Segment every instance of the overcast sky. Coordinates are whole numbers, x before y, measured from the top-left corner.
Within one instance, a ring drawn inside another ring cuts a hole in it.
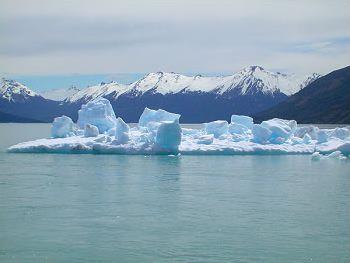
[[[187,72],[234,72],[248,65],[260,65],[272,70],[297,73],[316,72],[325,73],[350,64],[350,1],[309,0],[297,1],[219,1],[172,0],[168,1],[136,1],[128,0],[94,1],[84,0],[70,1],[0,0],[0,73],[19,75],[100,74],[162,71]]]

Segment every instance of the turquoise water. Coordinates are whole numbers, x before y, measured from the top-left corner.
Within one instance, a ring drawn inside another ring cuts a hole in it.
[[[36,154],[10,154],[5,152],[6,147],[20,141],[48,136],[50,127],[46,124],[0,124],[0,262],[312,262],[350,262],[350,161],[328,160],[313,162],[309,156],[183,156],[179,157],[155,156],[78,155]]]

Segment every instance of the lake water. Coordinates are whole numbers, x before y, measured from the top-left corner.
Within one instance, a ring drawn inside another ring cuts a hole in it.
[[[350,262],[350,161],[326,160],[315,162],[308,156],[182,156],[178,157],[160,156],[76,155],[42,154],[6,154],[6,148],[15,143],[36,138],[47,137],[49,133],[49,124],[0,124],[0,262],[310,262]]]

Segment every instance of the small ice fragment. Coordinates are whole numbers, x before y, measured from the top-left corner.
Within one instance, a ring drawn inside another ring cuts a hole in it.
[[[54,118],[54,120],[51,127],[51,136],[54,138],[63,138],[68,137],[74,135],[74,124],[71,118],[68,117],[63,115],[64,116]]]
[[[330,158],[334,158],[335,159],[340,157],[341,156],[341,152],[339,151],[335,151],[331,153],[326,157]]]
[[[318,152],[314,152],[311,157],[311,158],[313,161],[317,161],[321,159],[322,159],[322,155]]]

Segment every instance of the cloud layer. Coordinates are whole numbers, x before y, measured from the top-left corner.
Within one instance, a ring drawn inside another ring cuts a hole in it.
[[[350,33],[348,29],[350,22],[350,1],[344,1],[194,1],[30,1],[6,0],[1,2],[0,15],[0,72],[14,74],[64,74],[79,73],[84,74],[130,72],[147,72],[161,70],[183,72],[233,72],[247,65],[258,64],[271,69],[297,73],[316,71],[324,73],[338,67],[346,66],[350,58]]]

